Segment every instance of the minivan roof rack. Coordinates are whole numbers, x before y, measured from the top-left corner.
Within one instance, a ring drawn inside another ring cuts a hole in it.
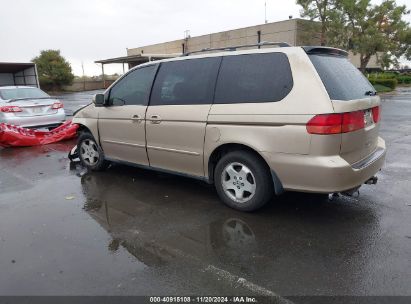
[[[290,47],[289,43],[283,42],[268,42],[264,41],[256,44],[251,44],[234,46],[218,48],[205,48],[198,51],[193,51],[191,52],[185,53],[181,56],[188,56],[188,55],[200,53],[212,51],[236,51],[237,49],[251,47],[271,46],[284,47]]]

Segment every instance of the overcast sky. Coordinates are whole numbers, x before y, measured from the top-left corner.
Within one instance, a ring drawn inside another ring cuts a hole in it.
[[[190,0],[52,0],[0,0],[0,61],[27,62],[39,54],[42,49],[60,49],[62,54],[71,64],[75,75],[82,75],[81,62],[84,62],[85,74],[94,75],[101,73],[101,67],[93,62],[97,60],[126,55],[126,49],[145,45],[183,38],[185,30],[190,30],[191,36],[195,36],[215,32],[264,23],[264,2],[267,2],[267,18],[269,22],[284,20],[290,15],[298,18],[300,9],[294,0]],[[106,66],[107,73],[122,71],[120,64]],[[396,0],[400,4],[407,4],[411,9],[411,0]],[[411,21],[409,15],[406,20]]]

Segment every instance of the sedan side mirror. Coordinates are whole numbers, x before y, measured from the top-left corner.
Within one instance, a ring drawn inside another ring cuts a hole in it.
[[[97,107],[101,107],[105,105],[105,95],[103,94],[96,94],[93,98],[93,102]]]

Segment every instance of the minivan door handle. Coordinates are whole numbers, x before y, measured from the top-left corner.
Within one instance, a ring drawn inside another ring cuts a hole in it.
[[[132,120],[134,122],[140,123],[142,120],[142,118],[138,115],[133,115]]]
[[[152,115],[150,118],[151,123],[154,124],[160,124],[161,122],[161,117],[158,115]]]

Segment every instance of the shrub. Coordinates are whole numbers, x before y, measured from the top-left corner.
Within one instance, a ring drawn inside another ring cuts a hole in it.
[[[376,85],[376,84],[380,85],[393,89],[395,89],[397,85],[397,79],[393,78],[391,79],[389,78],[385,79],[377,78],[379,79],[371,78],[368,80],[370,81],[372,85]]]
[[[395,79],[397,76],[397,74],[388,72],[383,72],[379,73],[370,73],[368,77],[372,79]]]
[[[370,82],[379,83],[383,83],[379,81],[392,80],[396,80],[398,84],[411,84],[411,74],[408,73],[404,74],[400,74],[389,72],[383,72],[379,73],[372,73],[368,75]],[[392,87],[392,85],[389,86]]]
[[[409,75],[401,75],[397,77],[398,83],[403,84],[411,84],[411,76]]]
[[[389,88],[378,84],[375,84],[374,86],[375,90],[379,93],[391,92],[393,90]]]

